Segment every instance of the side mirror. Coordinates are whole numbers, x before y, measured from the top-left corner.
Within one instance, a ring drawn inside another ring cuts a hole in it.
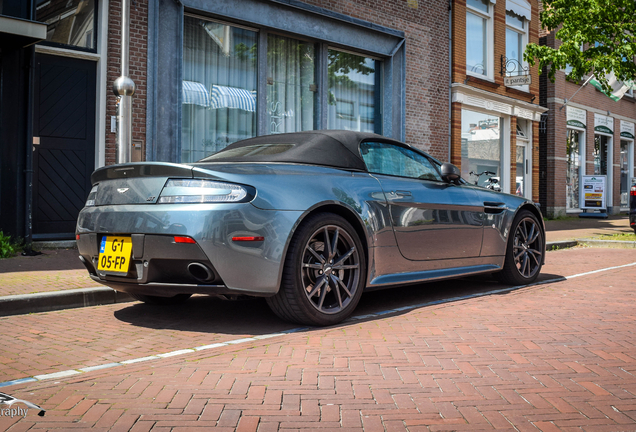
[[[453,182],[457,180],[461,177],[461,173],[459,169],[454,165],[450,163],[443,163],[441,166],[441,175],[443,180],[447,182]]]

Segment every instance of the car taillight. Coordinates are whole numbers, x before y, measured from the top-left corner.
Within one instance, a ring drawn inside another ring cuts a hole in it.
[[[94,185],[96,186],[93,186],[87,198],[87,200],[85,204],[85,207],[95,206],[95,202],[98,188],[98,185]]]
[[[632,196],[636,196],[636,186],[632,186],[630,190],[630,195]]]
[[[183,236],[174,236],[174,239],[175,243],[181,243],[196,244],[196,241],[193,239],[189,237]]]
[[[253,196],[248,192],[247,188],[236,184],[208,180],[190,179],[170,179],[164,187],[157,202],[160,204],[165,203],[233,203],[249,201]]]

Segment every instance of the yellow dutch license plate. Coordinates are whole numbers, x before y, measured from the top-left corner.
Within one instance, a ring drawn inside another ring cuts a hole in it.
[[[98,265],[98,270],[117,273],[127,273],[131,258],[132,244],[131,237],[127,236],[104,236],[101,241]]]

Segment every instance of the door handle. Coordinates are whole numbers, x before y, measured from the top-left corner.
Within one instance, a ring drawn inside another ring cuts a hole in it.
[[[397,190],[393,193],[397,196],[400,197],[411,197],[412,195],[413,194],[409,191],[401,190]]]

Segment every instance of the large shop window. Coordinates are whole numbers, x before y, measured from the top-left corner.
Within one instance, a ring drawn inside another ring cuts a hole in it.
[[[376,120],[377,113],[374,107],[381,105],[376,100],[378,93],[376,87],[380,62],[373,59],[354,54],[330,49],[328,53],[328,120],[327,129],[340,129],[367,132],[381,132],[375,127],[382,122]]]
[[[275,35],[268,35],[267,56],[268,67],[267,90],[267,118],[269,127],[268,133],[277,133],[294,132],[314,129],[315,69],[315,51],[314,44],[284,37]]]
[[[489,0],[467,0],[466,27],[466,62],[467,70],[468,74],[481,75],[489,77],[493,74],[490,66],[491,39],[490,34],[492,32],[491,19],[492,7]]]
[[[503,119],[490,115],[468,110],[462,110],[461,143],[461,165],[462,177],[470,182],[485,186],[489,175],[478,176],[474,174],[490,171],[495,173],[494,177],[501,181],[503,145],[503,133],[502,129]]]
[[[566,183],[566,210],[579,209],[579,195],[580,173],[581,164],[580,147],[581,132],[572,129],[568,129],[566,148],[567,152]]]
[[[288,37],[186,15],[184,21],[181,130],[181,162],[193,162],[218,151],[236,141],[262,134],[286,133],[326,128],[382,133],[381,102],[381,61],[353,53],[328,48],[323,44]],[[327,119],[319,119],[317,107],[319,97],[327,104]],[[324,71],[316,68],[317,61],[321,49],[326,50],[327,63]],[[259,59],[258,48],[267,46],[266,63]],[[319,74],[327,77],[327,88],[318,88]],[[262,87],[258,85],[259,76],[267,76]],[[257,103],[260,97],[266,99],[264,104]],[[266,111],[261,113],[259,106]]]
[[[257,32],[227,25],[186,16],[184,26],[183,75],[182,98],[182,129],[181,162],[193,162],[222,149],[232,142],[256,136],[257,42]]]
[[[96,51],[96,0],[38,0],[36,6],[36,21],[42,22],[47,24],[47,37],[46,42],[52,45],[63,46],[73,48],[78,48],[90,51]]]

